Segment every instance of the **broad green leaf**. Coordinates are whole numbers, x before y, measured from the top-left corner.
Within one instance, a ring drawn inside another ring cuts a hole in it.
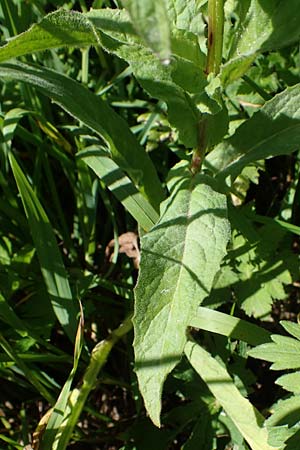
[[[34,25],[28,30],[9,40],[8,43],[0,48],[0,62],[13,58],[35,52],[53,48],[70,46],[75,47],[82,47],[97,44],[97,35],[91,23],[81,13],[73,11],[69,12],[63,10],[59,10],[44,17],[39,23]]]
[[[248,352],[249,356],[260,359],[272,362],[273,363],[271,367],[272,370],[297,369],[300,368],[300,342],[293,338],[285,336],[277,335],[272,335],[271,338],[273,342],[271,343],[263,344],[253,349]]]
[[[185,347],[185,353],[190,362],[199,375],[207,384],[210,390],[217,400],[222,406],[227,414],[234,423],[249,445],[252,450],[276,450],[268,444],[268,434],[267,429],[263,427],[264,422],[264,418],[248,400],[242,396],[225,368],[213,357],[196,343],[192,341],[188,341]]]
[[[292,153],[299,146],[300,132],[300,83],[296,85],[282,92],[269,101],[255,114],[238,128],[233,136],[217,146],[206,158],[206,166],[219,173],[220,177],[224,178],[229,175],[236,177],[247,164],[273,156]]]
[[[75,117],[97,133],[107,142],[114,160],[132,179],[156,210],[164,195],[162,188],[155,169],[149,157],[131,132],[126,122],[98,96],[95,95],[77,82],[65,76],[48,69],[29,65],[19,64],[9,65],[0,65],[0,74],[2,78],[25,82],[38,88],[61,106],[70,114]]]
[[[209,331],[210,332],[217,333],[234,339],[238,339],[244,341],[253,346],[265,343],[271,340],[269,332],[262,328],[256,325],[236,317],[231,316],[208,308],[199,307],[196,314],[191,318],[189,325],[193,327]]]
[[[138,191],[130,179],[126,176],[112,159],[108,155],[108,153],[98,148],[91,148],[91,147],[77,154],[77,158],[82,158],[85,162],[105,184],[109,190],[113,193],[135,219],[140,226],[146,231],[149,231],[158,220],[158,214],[147,200]]]
[[[240,21],[238,30],[235,33],[235,39],[232,46],[231,51],[232,56],[248,55],[259,51],[262,52],[276,50],[299,41],[300,37],[300,30],[299,26],[300,20],[300,13],[298,0],[290,0],[287,5],[286,0],[251,0],[247,9],[244,13],[244,17]]]
[[[143,88],[153,97],[165,101],[168,106],[168,115],[171,125],[178,129],[180,138],[187,147],[196,147],[198,140],[198,125],[200,118],[200,114],[191,94],[201,93],[207,83],[205,75],[194,62],[179,55],[174,54],[170,65],[163,65],[151,51],[141,45],[141,41],[137,37],[125,11],[106,9],[91,11],[86,15],[96,28],[99,35],[100,44],[108,51],[115,54],[129,63],[137,79]],[[177,35],[176,47],[180,48]],[[186,40],[185,35],[181,39]],[[182,76],[183,70],[186,75]]]
[[[170,27],[168,17],[164,0],[159,1],[155,0],[123,0],[123,4],[129,13],[132,22],[134,27],[143,40],[157,55],[163,63],[169,63],[170,59],[171,51]]]
[[[169,17],[173,23],[175,27],[181,30],[189,31],[198,36],[204,35],[204,31],[206,26],[203,16],[202,12],[202,8],[205,3],[207,3],[207,0],[165,0]]]
[[[139,384],[149,415],[155,424],[160,425],[161,396],[163,384],[167,376],[179,361],[186,341],[186,329],[197,310],[197,307],[210,292],[214,277],[225,254],[229,236],[229,225],[227,218],[226,197],[215,190],[213,180],[204,176],[191,177],[189,171],[184,172],[180,167],[174,170],[176,176],[172,177],[171,196],[162,204],[160,221],[141,240],[141,259],[140,272],[135,293],[136,300],[134,321],[135,333],[134,347],[135,351],[136,368]]]
[[[78,308],[73,299],[69,283],[63,262],[52,227],[44,210],[37,197],[18,164],[12,154],[10,154],[10,162],[30,227],[32,236],[36,249],[42,273],[51,302],[52,306],[57,318],[69,337],[73,342],[75,337]]]
[[[235,29],[232,42],[229,61],[222,66],[221,71],[221,78],[224,86],[243,75],[254,60],[258,53],[276,50],[294,43],[298,42],[300,37],[300,13],[298,0],[290,0],[287,5],[286,0],[243,0],[243,2],[236,2],[236,12],[239,16],[239,21],[237,29]],[[286,25],[289,24],[288,31]]]

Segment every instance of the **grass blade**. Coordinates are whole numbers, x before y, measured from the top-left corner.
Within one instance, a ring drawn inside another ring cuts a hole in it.
[[[91,147],[77,154],[77,158],[82,158],[85,162],[104,183],[107,187],[123,205],[145,231],[149,231],[158,219],[158,214],[151,205],[138,191],[132,182],[122,171],[113,160],[109,157],[107,152],[105,152],[97,147]]]
[[[69,338],[74,341],[76,330],[77,315],[78,311],[73,300],[71,291],[66,272],[53,230],[46,214],[37,197],[12,154],[10,154],[10,162],[30,227],[33,239],[36,249],[42,273],[52,305],[54,311],[58,320],[64,329]]]

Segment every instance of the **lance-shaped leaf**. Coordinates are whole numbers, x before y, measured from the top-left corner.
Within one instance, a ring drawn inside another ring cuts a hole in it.
[[[9,40],[7,44],[0,48],[0,62],[23,55],[35,52],[53,48],[70,46],[75,47],[82,47],[97,44],[97,35],[93,27],[92,23],[79,12],[59,10],[46,16],[38,23],[34,25],[28,30]]]
[[[135,292],[136,303],[134,320],[135,334],[134,346],[135,350],[136,368],[139,384],[149,415],[155,424],[160,425],[161,396],[163,384],[167,376],[179,361],[186,341],[186,329],[198,306],[211,290],[214,277],[226,252],[226,248],[229,238],[229,224],[227,218],[226,197],[215,189],[213,180],[203,175],[191,177],[188,171],[183,175],[183,170],[177,169],[180,173],[172,181],[172,195],[162,205],[162,212],[160,220],[141,240],[142,253],[139,278]]]
[[[158,210],[158,206],[164,195],[162,188],[155,169],[149,157],[131,132],[126,122],[106,103],[79,83],[70,78],[45,68],[31,65],[19,64],[2,64],[0,68],[0,77],[25,82],[36,87],[60,105],[70,114],[100,135],[107,143],[114,160],[123,170],[127,172],[136,185],[140,187],[140,191],[146,196],[154,208]]]
[[[233,136],[217,146],[208,156],[206,160],[207,166],[220,173],[220,177],[226,178],[229,175],[235,176],[239,174],[245,166],[253,162],[273,156],[292,153],[299,146],[300,134],[300,83],[286,89],[269,101],[255,114],[238,128]]]
[[[159,1],[155,0],[123,0],[123,4],[129,13],[134,27],[143,40],[159,57],[164,62],[169,62],[171,51],[170,29],[169,22],[164,0]]]

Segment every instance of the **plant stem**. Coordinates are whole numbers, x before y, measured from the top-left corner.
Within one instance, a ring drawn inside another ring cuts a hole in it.
[[[220,67],[222,60],[223,39],[224,25],[224,0],[208,0],[208,49],[206,71],[207,74],[211,73],[215,74],[215,75],[219,73]]]
[[[206,67],[205,71],[207,75],[212,74],[217,75],[219,72],[222,58],[224,23],[224,0],[208,0],[208,36],[207,43],[208,49]],[[207,118],[203,118],[198,125],[198,145],[193,154],[191,166],[191,172],[194,174],[198,173],[201,169],[202,163],[208,148],[208,127]]]

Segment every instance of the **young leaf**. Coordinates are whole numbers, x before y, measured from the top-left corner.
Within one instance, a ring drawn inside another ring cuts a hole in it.
[[[236,177],[247,164],[273,156],[292,153],[298,146],[300,137],[300,84],[296,84],[276,96],[265,104],[262,109],[255,114],[238,128],[233,136],[217,146],[206,158],[206,166],[219,173],[220,177],[225,178],[229,175]]]
[[[12,154],[10,154],[10,162],[19,190],[30,227],[40,264],[42,273],[50,298],[52,306],[57,318],[73,343],[76,333],[76,326],[78,309],[73,299],[66,272],[53,230],[44,210],[37,197],[18,164]]]
[[[227,218],[226,197],[215,190],[213,180],[208,177],[199,175],[193,178],[179,168],[177,176],[172,181],[172,195],[162,205],[161,217],[157,224],[141,240],[142,253],[139,278],[135,292],[136,303],[134,320],[135,334],[134,346],[135,350],[136,369],[140,387],[149,415],[155,424],[160,425],[161,396],[163,384],[167,376],[179,361],[186,341],[186,329],[198,306],[209,293],[216,273],[224,255],[229,238],[229,224]]]
[[[84,87],[72,79],[48,69],[22,64],[14,65],[0,65],[0,77],[28,83],[38,88],[46,95],[53,99],[68,112],[97,133],[107,142],[115,162],[130,175],[133,180],[156,210],[164,195],[162,188],[155,169],[149,157],[144,150],[138,143],[125,121],[109,107],[110,106]]]
[[[162,62],[168,63],[170,59],[171,49],[169,21],[164,0],[158,2],[157,0],[123,0],[123,5],[128,11],[134,27],[144,41],[158,56]]]

